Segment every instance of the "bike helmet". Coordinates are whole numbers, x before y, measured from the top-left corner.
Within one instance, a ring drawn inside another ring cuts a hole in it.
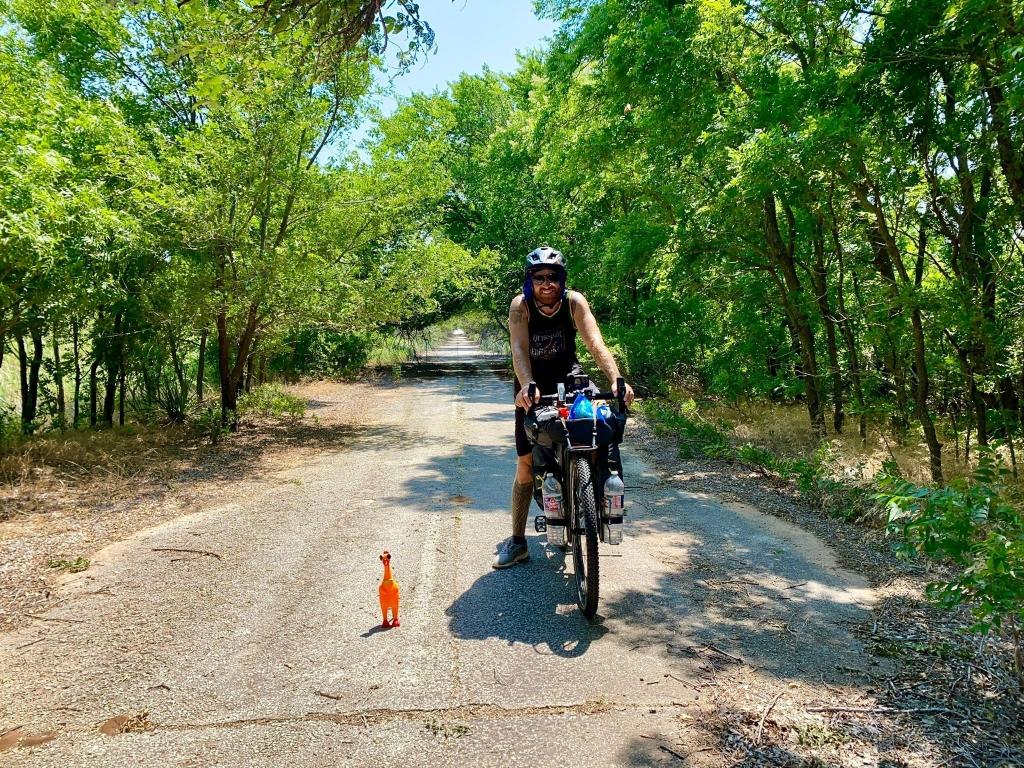
[[[538,268],[545,267],[551,268],[564,273],[566,269],[566,262],[564,257],[561,252],[547,245],[543,245],[530,252],[526,257],[525,269],[528,273]]]
[[[558,274],[563,296],[565,295],[566,278],[567,272],[565,259],[561,252],[546,245],[542,245],[528,254],[525,261],[525,277],[523,287],[523,294],[528,299],[533,297],[533,288],[531,276],[531,272],[544,268],[552,269]]]

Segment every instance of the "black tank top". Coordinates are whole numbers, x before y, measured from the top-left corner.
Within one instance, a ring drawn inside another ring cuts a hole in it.
[[[527,299],[528,309],[529,356],[534,379],[543,394],[547,395],[554,394],[559,382],[564,382],[566,377],[578,362],[576,355],[576,331],[572,317],[568,291],[558,310],[551,316],[544,315],[537,306],[533,298]],[[515,391],[519,391],[523,386],[516,378]]]

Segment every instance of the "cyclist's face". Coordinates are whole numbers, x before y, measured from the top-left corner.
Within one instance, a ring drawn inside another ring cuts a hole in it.
[[[550,299],[555,297],[559,291],[560,287],[558,274],[553,271],[545,270],[533,274],[531,277],[534,291],[541,299]]]

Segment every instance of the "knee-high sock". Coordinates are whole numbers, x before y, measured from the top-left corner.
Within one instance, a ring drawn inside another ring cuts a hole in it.
[[[515,480],[512,491],[512,501],[513,537],[524,538],[530,505],[533,499],[533,482],[521,483]]]

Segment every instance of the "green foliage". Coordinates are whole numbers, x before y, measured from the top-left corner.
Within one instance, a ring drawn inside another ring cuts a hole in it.
[[[347,378],[355,374],[367,363],[373,340],[367,333],[343,333],[319,327],[307,327],[299,330],[284,340],[282,345],[286,351],[272,357],[269,363],[270,369],[291,378],[301,375]]]
[[[300,418],[306,414],[306,400],[286,392],[279,384],[265,384],[254,388],[239,399],[238,412],[240,416],[251,416]]]
[[[696,402],[692,398],[676,403],[654,400],[645,401],[641,406],[643,414],[651,419],[659,431],[671,433],[680,439],[680,457],[687,458],[702,455],[712,458],[731,458],[735,454],[727,433],[728,425],[724,423],[712,423],[701,414]]]
[[[62,558],[56,559],[50,559],[47,564],[49,568],[57,570],[64,570],[70,573],[78,573],[88,569],[91,563],[89,559],[81,556],[71,560]]]
[[[221,410],[211,406],[205,408],[191,421],[191,425],[197,434],[209,440],[212,445],[216,445],[228,434],[229,430],[223,422]]]
[[[0,400],[0,453],[5,452],[9,450],[19,443],[22,435],[22,426],[14,407]]]
[[[380,330],[419,330],[463,306],[483,258],[457,244],[440,229],[449,188],[440,138],[452,119],[472,123],[472,114],[437,111],[433,135],[415,110],[403,110],[380,130],[371,165],[344,153],[344,138],[368,106],[373,51],[384,34],[407,41],[406,57],[430,47],[432,34],[413,3],[394,0],[366,18],[361,3],[323,4],[310,16],[304,0],[271,4],[253,24],[252,9],[236,4],[142,2],[129,8],[67,0],[44,4],[15,0],[0,7],[0,110],[6,115],[0,143],[0,340],[13,353],[20,341],[34,357],[34,339],[44,341],[42,375],[31,382],[22,427],[114,422],[123,398],[128,419],[180,422],[219,385],[222,419],[232,424],[236,395],[257,370],[290,378],[300,375],[350,376],[366,363],[370,339]],[[16,354],[7,354],[3,371],[20,364]],[[340,150],[334,161],[324,162],[328,146]]]
[[[969,605],[977,620],[976,631],[1002,627],[1007,620],[1019,628],[1024,620],[1024,517],[1007,495],[1005,470],[993,451],[982,451],[974,478],[955,481],[943,488],[921,487],[902,479],[891,465],[880,480],[877,499],[887,509],[890,532],[901,537],[901,550],[906,554],[921,553],[946,560],[957,568],[950,581],[938,581],[929,585],[929,594],[944,606]]]

